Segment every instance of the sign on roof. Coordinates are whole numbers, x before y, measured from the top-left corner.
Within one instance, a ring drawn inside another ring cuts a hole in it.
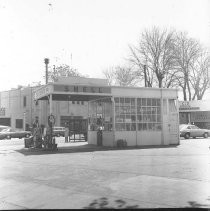
[[[179,109],[180,111],[187,110],[187,111],[194,110],[200,110],[200,107],[193,105],[194,104],[189,101],[180,101],[179,104]]]
[[[46,85],[48,86],[44,86],[34,92],[34,100],[40,99],[41,98],[51,93],[52,93],[52,86]]]

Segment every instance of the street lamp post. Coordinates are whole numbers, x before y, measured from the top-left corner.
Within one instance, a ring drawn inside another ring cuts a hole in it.
[[[46,85],[48,82],[48,70],[49,58],[45,58],[44,60],[46,72],[45,75],[46,79],[45,77],[46,81]]]
[[[24,112],[23,115],[23,129],[25,132],[26,128],[26,112]]]

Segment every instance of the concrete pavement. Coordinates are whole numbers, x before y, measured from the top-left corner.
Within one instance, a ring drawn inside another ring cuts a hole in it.
[[[59,148],[59,152],[34,152],[23,148],[23,142],[14,140],[10,141],[6,140],[0,143],[0,209],[20,209],[67,208],[71,209],[84,208],[166,208],[195,207],[210,208],[210,139],[199,139],[181,140],[181,145],[176,147],[154,148],[115,150],[107,148],[106,149],[89,146],[82,142],[64,144],[62,138],[57,140]]]

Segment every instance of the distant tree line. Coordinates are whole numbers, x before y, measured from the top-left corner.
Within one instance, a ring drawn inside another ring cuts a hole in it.
[[[144,86],[148,87],[171,88],[176,87],[182,89],[184,100],[201,100],[205,92],[210,86],[210,79],[209,75],[210,65],[210,57],[206,49],[202,46],[198,40],[189,37],[187,33],[177,32],[174,30],[160,29],[154,26],[151,30],[146,29],[141,33],[139,41],[136,45],[129,45],[129,55],[127,59],[127,64],[123,66],[110,67],[103,71],[104,75],[108,80],[110,85],[129,86]]]

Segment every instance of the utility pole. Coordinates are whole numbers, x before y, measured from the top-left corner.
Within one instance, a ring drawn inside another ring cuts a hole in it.
[[[45,58],[44,61],[46,70],[45,74],[46,84],[48,83],[48,70],[49,58]]]
[[[143,66],[144,70],[144,77],[145,83],[145,87],[147,87],[147,78],[146,69],[146,65]]]

